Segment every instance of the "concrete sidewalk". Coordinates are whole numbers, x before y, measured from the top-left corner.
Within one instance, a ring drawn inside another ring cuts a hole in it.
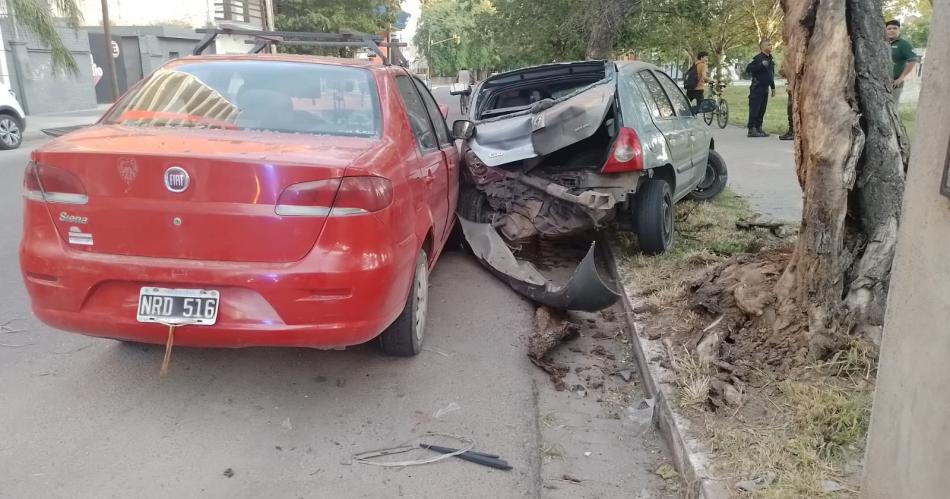
[[[713,128],[716,149],[726,161],[729,171],[729,186],[750,201],[757,210],[770,217],[787,221],[800,222],[802,209],[802,192],[798,182],[792,141],[779,141],[776,135],[765,138],[746,138],[747,130],[731,126],[724,129]]]
[[[93,109],[51,114],[29,115],[26,117],[27,125],[23,137],[23,142],[40,139],[49,137],[41,131],[44,129],[81,125],[95,123],[102,115],[106,111],[111,107],[111,104],[104,104]]]

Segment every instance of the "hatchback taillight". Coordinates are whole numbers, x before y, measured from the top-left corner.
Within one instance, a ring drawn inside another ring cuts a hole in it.
[[[52,203],[75,204],[88,204],[88,196],[82,183],[76,175],[64,169],[38,164],[31,162],[27,167],[24,174],[24,194],[28,199]]]
[[[636,132],[630,128],[621,128],[607,161],[602,170],[602,173],[618,173],[643,170],[644,166],[644,159],[642,149],[642,145]]]
[[[389,206],[393,199],[392,186],[390,180],[380,177],[367,176],[363,177],[345,177],[295,184],[287,188],[280,196],[275,210],[278,215],[287,216],[344,216],[364,214],[379,211]]]

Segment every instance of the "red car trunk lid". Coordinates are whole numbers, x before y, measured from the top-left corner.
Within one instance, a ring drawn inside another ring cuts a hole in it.
[[[342,177],[347,166],[379,143],[378,139],[214,130],[156,129],[98,126],[66,136],[34,155],[35,163],[69,171],[79,179],[89,199],[86,204],[46,203],[60,236],[74,250],[108,254],[198,260],[254,262],[291,262],[301,260],[313,247],[325,223],[326,216],[278,216],[274,210],[281,193],[290,185]]]

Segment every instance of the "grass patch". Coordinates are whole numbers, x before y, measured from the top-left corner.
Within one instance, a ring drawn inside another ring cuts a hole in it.
[[[785,87],[777,85],[775,97],[769,99],[763,124],[763,128],[766,132],[777,135],[785,133],[788,127],[787,112],[788,95]],[[729,124],[743,128],[747,127],[749,107],[748,99],[749,95],[749,87],[733,85],[724,89],[724,97],[728,102],[730,110]],[[900,117],[911,139],[916,135],[916,122],[917,108],[916,104],[902,104],[899,111]]]
[[[684,348],[680,355],[675,352],[668,352],[673,370],[676,376],[675,382],[677,386],[680,405],[686,408],[700,408],[706,404],[711,385],[711,379],[708,373],[709,369],[696,356],[691,354]]]
[[[787,112],[788,95],[785,87],[777,85],[775,97],[769,98],[765,117],[763,121],[763,130],[769,133],[778,135],[786,132],[788,127]],[[749,111],[749,87],[733,85],[724,89],[724,97],[729,103],[729,123],[735,126],[746,128],[748,123]]]
[[[710,203],[684,201],[676,204],[676,237],[673,249],[659,256],[645,256],[637,250],[631,237],[627,234],[620,235],[625,251],[624,266],[636,284],[636,288],[645,295],[650,295],[650,301],[668,304],[673,303],[681,289],[679,281],[684,269],[715,264],[734,254],[758,250],[761,245],[760,238],[754,231],[739,230],[734,223],[740,219],[753,217],[755,213],[747,201],[728,188]]]
[[[899,111],[900,117],[904,125],[909,138],[912,139],[915,137],[917,129],[917,106],[912,104],[901,104]]]
[[[784,381],[779,384],[777,394],[768,402],[777,409],[770,419],[773,425],[761,428],[746,428],[730,424],[712,423],[708,428],[713,451],[721,467],[729,471],[739,480],[753,479],[772,472],[776,479],[771,486],[754,494],[755,497],[771,498],[840,496],[844,493],[856,494],[856,484],[849,484],[850,478],[845,470],[861,457],[869,423],[872,393],[870,389],[824,381]],[[833,491],[828,488],[828,481],[833,481],[841,490]]]

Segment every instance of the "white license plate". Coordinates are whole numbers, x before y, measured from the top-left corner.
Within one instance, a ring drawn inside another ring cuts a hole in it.
[[[217,318],[220,295],[217,290],[172,289],[149,287],[143,287],[140,291],[137,316],[138,322],[177,325],[214,325]]]

